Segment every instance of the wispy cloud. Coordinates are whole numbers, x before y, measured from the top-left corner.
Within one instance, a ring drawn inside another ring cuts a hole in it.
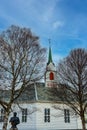
[[[58,29],[59,27],[63,27],[64,23],[65,22],[59,21],[57,21],[53,23],[53,29]]]

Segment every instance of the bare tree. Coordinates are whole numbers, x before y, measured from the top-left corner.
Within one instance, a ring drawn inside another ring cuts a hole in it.
[[[39,43],[39,38],[33,34],[32,33],[30,29],[25,28],[21,28],[13,25],[14,26],[12,26],[1,34],[0,39],[0,83],[1,81],[0,87],[0,91],[5,90],[5,95],[9,90],[8,100],[5,99],[7,98],[0,98],[0,103],[3,108],[4,108],[5,112],[5,116],[3,126],[3,128],[1,129],[5,130],[7,129],[7,125],[9,114],[11,110],[12,105],[16,99],[20,96],[26,87],[34,81],[34,82],[41,79],[44,73],[42,72],[44,71],[45,55],[46,49],[41,47]]]
[[[77,49],[71,50],[70,54],[68,55],[70,56],[68,56],[58,63],[57,69],[58,75],[58,79],[59,85],[57,86],[59,86],[56,91],[54,91],[56,96],[72,109],[76,112],[75,113],[79,115],[81,119],[82,125],[83,130],[87,129],[86,128],[85,121],[85,113],[87,106],[87,50],[79,48]]]

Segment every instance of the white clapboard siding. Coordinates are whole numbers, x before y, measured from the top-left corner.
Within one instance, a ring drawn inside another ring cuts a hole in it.
[[[37,119],[37,124],[36,122],[37,126],[38,127],[42,128],[40,127],[44,128],[42,127],[46,128],[50,128],[53,129],[51,128],[55,129],[53,128],[62,129],[70,129],[68,128],[72,129],[70,128],[77,129],[77,118],[75,117],[70,117],[70,123],[65,123],[64,120],[64,115],[60,115],[61,110],[60,112],[60,110],[55,110],[52,106],[54,105],[50,103],[51,104],[47,103],[37,103],[38,108],[39,106],[40,111],[37,112],[37,117],[36,115]],[[50,108],[50,115],[51,113],[50,118],[50,123],[47,122],[46,124],[44,121],[44,109],[46,108]],[[63,111],[62,112],[63,114]],[[55,116],[56,115],[58,116]]]
[[[72,114],[70,111],[70,123],[65,123],[64,120],[64,112],[63,110],[55,109],[54,108],[55,105],[57,105],[63,109],[65,109],[63,108],[70,109],[68,108],[62,104],[54,103],[53,104],[50,102],[39,102],[39,101],[35,103],[23,103],[18,106],[14,104],[12,110],[13,108],[13,111],[16,111],[18,116],[20,119],[20,124],[18,126],[19,129],[23,129],[27,130],[27,128],[32,129],[38,129],[36,130],[42,129],[44,128],[45,130],[49,129],[53,130],[51,129],[55,130],[54,129],[81,129],[81,122],[79,117],[78,119],[76,115],[72,116]],[[50,122],[44,122],[44,109],[46,108],[50,108]],[[22,115],[21,108],[20,110],[21,106],[23,108],[27,108],[28,112],[27,118],[27,122],[22,122]],[[11,126],[9,122],[8,121],[8,130]],[[3,124],[1,121],[0,125],[0,129],[1,129]],[[13,117],[13,112],[10,115],[9,120],[12,115]],[[20,109],[19,107],[20,106]]]

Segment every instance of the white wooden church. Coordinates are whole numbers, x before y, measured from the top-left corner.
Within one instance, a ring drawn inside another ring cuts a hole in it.
[[[27,86],[26,90],[18,100],[18,102],[19,103],[13,104],[13,109],[12,107],[13,112],[17,111],[17,115],[20,119],[20,124],[18,125],[18,129],[21,130],[33,130],[31,129],[38,130],[49,130],[72,129],[81,129],[81,123],[80,119],[76,114],[72,112],[70,108],[62,103],[62,101],[56,99],[55,97],[55,95],[53,100],[49,97],[47,91],[49,91],[49,87],[53,87],[57,85],[57,81],[55,64],[53,62],[52,57],[51,48],[49,48],[49,52],[48,61],[46,68],[45,77],[45,83],[34,83],[31,85],[32,91],[30,92]],[[0,128],[2,128],[3,122],[3,110],[4,109],[0,108]],[[8,121],[8,130],[11,126],[9,122]],[[12,115],[13,117],[13,113],[11,113],[9,119]],[[61,109],[58,109],[59,108]]]

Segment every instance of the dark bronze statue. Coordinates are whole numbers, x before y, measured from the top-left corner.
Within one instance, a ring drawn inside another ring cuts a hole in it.
[[[13,117],[11,117],[9,122],[12,124],[10,125],[12,125],[10,130],[18,130],[17,126],[20,122],[19,117],[17,117],[17,113],[15,111]]]

